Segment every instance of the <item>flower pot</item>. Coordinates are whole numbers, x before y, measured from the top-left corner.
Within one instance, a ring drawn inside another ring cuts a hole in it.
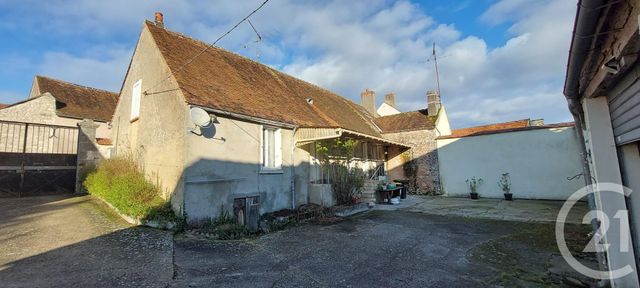
[[[505,200],[510,201],[512,201],[513,200],[512,195],[512,193],[504,193]]]
[[[473,192],[471,193],[470,194],[470,198],[473,199],[479,199],[478,193],[474,192]]]

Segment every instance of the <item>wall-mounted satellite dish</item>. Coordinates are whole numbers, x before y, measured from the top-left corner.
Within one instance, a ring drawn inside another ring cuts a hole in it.
[[[193,123],[200,128],[209,127],[213,122],[212,116],[207,113],[206,111],[201,108],[195,107],[194,107],[190,109],[190,116]]]

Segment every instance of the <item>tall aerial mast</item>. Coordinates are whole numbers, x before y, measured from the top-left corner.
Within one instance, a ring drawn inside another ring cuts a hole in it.
[[[437,90],[439,96],[440,94],[440,90],[439,75],[437,61],[436,51],[435,46],[435,42],[433,42],[433,47],[432,54],[434,62],[435,68],[436,78]]]

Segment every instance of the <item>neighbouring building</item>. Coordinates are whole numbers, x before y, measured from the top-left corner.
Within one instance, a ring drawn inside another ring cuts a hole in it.
[[[580,146],[573,123],[562,123],[545,125],[541,119],[535,120],[525,119],[514,121],[452,130],[451,135],[437,137],[437,150],[443,194],[454,197],[468,197],[470,192],[465,180],[475,177],[483,179],[484,183],[477,188],[481,198],[503,198],[503,191],[495,185],[503,173],[509,173],[513,197],[520,199],[533,199],[566,200],[574,192],[582,187],[581,181],[574,176],[581,172],[581,164],[578,151]]]
[[[400,159],[400,155],[414,147],[410,144],[394,140],[392,134],[400,131],[379,127],[378,123],[385,123],[384,117],[377,118],[374,109],[375,99],[364,107],[329,91],[228,51],[165,29],[161,14],[157,14],[155,22],[145,21],[129,67],[112,121],[113,140],[116,154],[130,156],[140,163],[148,177],[159,185],[177,213],[185,216],[189,224],[217,217],[225,211],[237,215],[260,214],[313,202],[324,203],[330,191],[326,176],[318,164],[316,143],[328,139],[355,139],[360,143],[353,156],[358,166],[368,173],[368,179],[375,179],[385,173],[393,159]],[[396,114],[408,116],[409,132],[430,129],[438,126],[437,114],[441,107],[434,102],[428,110]],[[203,128],[195,127],[189,113],[204,109],[214,121],[212,125]],[[200,55],[193,62],[194,55]]]
[[[384,102],[375,110],[376,101],[375,92],[366,88],[361,94],[361,105],[375,117],[373,121],[380,130],[384,138],[409,145],[412,150],[400,150],[390,147],[387,152],[387,176],[389,180],[395,180],[408,181],[413,191],[419,194],[427,194],[436,195],[441,193],[441,189],[436,142],[436,138],[450,134],[451,130],[446,111],[441,102],[439,94],[434,91],[428,91],[425,96],[426,104],[426,109],[401,113],[396,106],[396,93],[389,93],[385,95]]]
[[[589,200],[592,208],[602,211],[609,219],[598,219],[603,223],[611,221],[611,225],[604,228],[605,234],[601,240],[602,244],[610,246],[606,251],[603,264],[611,271],[622,269],[630,269],[631,273],[621,278],[609,273],[608,277],[613,287],[638,287],[638,255],[640,247],[640,148],[640,66],[637,59],[640,52],[639,22],[640,4],[636,1],[620,1],[580,0],[578,6],[567,69],[564,92],[575,121],[581,140],[584,180],[586,185],[609,183],[623,185],[631,189],[632,193],[625,195],[596,189]]]
[[[103,143],[108,142],[111,135],[108,123],[111,119],[117,102],[117,93],[79,85],[42,76],[35,76],[31,90],[27,99],[4,107],[0,107],[0,120],[54,125],[74,127],[84,119],[92,119],[98,126],[96,136]]]
[[[387,116],[401,113],[402,112],[398,110],[396,106],[396,97],[395,93],[391,92],[392,93],[385,94],[384,102],[380,105],[376,111],[379,116]]]

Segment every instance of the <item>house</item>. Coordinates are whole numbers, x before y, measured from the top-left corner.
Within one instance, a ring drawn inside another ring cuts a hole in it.
[[[57,125],[62,126],[76,127],[77,123],[85,119],[92,119],[98,126],[96,136],[103,143],[107,142],[111,135],[108,123],[111,119],[119,94],[107,91],[75,84],[42,76],[35,76],[28,99],[0,108],[0,120],[22,122]]]
[[[502,174],[509,173],[513,198],[525,199],[566,200],[574,192],[582,187],[580,181],[570,181],[566,180],[581,172],[581,162],[578,154],[579,144],[573,123],[544,124],[542,119],[523,119],[519,120],[452,130],[451,135],[437,137],[437,149],[440,179],[444,195],[452,197],[468,197],[469,191],[466,180],[475,177],[483,179],[485,183],[478,186],[477,192],[484,198],[503,198],[503,191],[495,185]]]
[[[580,136],[584,180],[586,185],[609,183],[626,186],[634,192],[628,195],[596,189],[589,199],[591,208],[602,211],[609,219],[620,218],[616,223],[608,226],[602,241],[604,245],[610,245],[604,256],[605,264],[609,271],[615,271],[624,268],[632,272],[621,277],[610,272],[607,277],[613,287],[638,287],[638,254],[640,250],[640,194],[636,191],[640,191],[640,108],[640,83],[639,79],[640,67],[638,60],[640,49],[638,18],[640,7],[636,1],[612,1],[580,0],[578,6],[568,62],[564,89],[564,93]],[[598,228],[597,222],[594,228]]]
[[[396,104],[395,97],[396,97],[395,93],[391,92],[392,93],[385,94],[384,102],[380,105],[376,111],[377,115],[382,116],[387,116],[401,113],[402,112],[397,109]]]
[[[233,53],[166,29],[160,16],[156,15],[156,22],[145,21],[127,72],[112,122],[115,154],[133,157],[143,167],[146,175],[161,187],[177,213],[185,216],[190,224],[216,217],[225,212],[238,214],[238,209],[255,209],[243,211],[243,215],[269,212],[313,202],[322,202],[327,193],[327,180],[319,166],[316,143],[328,139],[354,139],[360,141],[354,156],[360,168],[369,173],[370,180],[382,175],[391,161],[400,159],[402,153],[411,149],[411,145],[394,140],[380,127],[372,111],[329,91]],[[203,128],[196,127],[189,115],[193,109],[203,109],[215,120],[211,126]]]

